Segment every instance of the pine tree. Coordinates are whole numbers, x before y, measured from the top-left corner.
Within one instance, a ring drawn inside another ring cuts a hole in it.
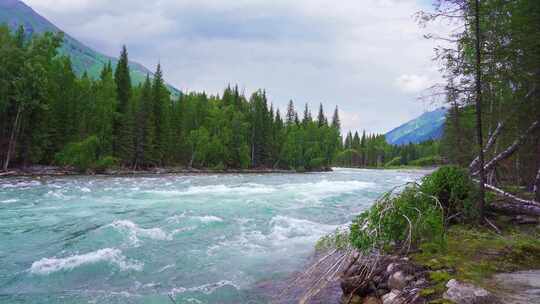
[[[150,76],[147,75],[146,79],[140,90],[139,100],[137,104],[136,121],[135,128],[136,132],[135,141],[136,145],[134,163],[134,167],[146,167],[156,163],[157,159],[156,145],[154,108],[154,104],[152,96],[152,86]]]
[[[360,150],[361,147],[361,143],[358,132],[356,131],[354,134],[353,140],[352,141],[352,145],[353,149],[358,150],[356,151]]]
[[[302,124],[305,129],[308,125],[308,124],[312,122],[312,116],[308,105],[306,102],[303,115]]]
[[[164,82],[161,66],[159,63],[154,76],[152,87],[153,115],[154,120],[152,123],[154,124],[155,136],[156,160],[158,164],[162,165],[167,151],[169,150],[170,132],[170,117],[169,112],[170,98],[170,94]]]
[[[326,118],[324,112],[322,103],[321,102],[319,109],[318,117],[317,122],[318,120],[318,126],[320,127],[324,127],[322,126],[328,125],[327,119]]]
[[[131,103],[131,98],[132,90],[127,48],[123,46],[119,61],[118,61],[115,73],[115,80],[117,88],[117,96],[118,100],[114,125],[113,148],[114,155],[120,158],[124,163],[128,164],[132,162],[133,156],[134,139],[132,130],[133,124],[133,109]]]
[[[286,125],[289,126],[296,122],[297,118],[297,114],[295,110],[293,100],[290,100],[288,104],[286,116]]]
[[[96,134],[100,144],[100,157],[112,156],[113,152],[113,124],[116,105],[116,96],[117,92],[115,83],[114,82],[112,65],[110,61],[102,70],[99,81],[96,85],[96,89],[95,112],[91,114],[93,118],[94,123],[89,131],[92,134]]]
[[[345,143],[344,145],[346,149],[352,149],[353,139],[353,137],[351,132],[350,130],[347,134],[345,141]]]
[[[333,115],[332,122],[331,126],[336,129],[340,131],[341,131],[341,122],[339,116],[339,111],[337,105],[336,107]]]

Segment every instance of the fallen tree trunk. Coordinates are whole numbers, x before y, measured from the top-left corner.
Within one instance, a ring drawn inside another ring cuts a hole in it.
[[[496,141],[497,138],[503,128],[504,123],[499,122],[496,128],[490,136],[486,145],[483,150],[485,154],[489,152],[489,151]],[[479,159],[478,155],[471,163],[469,166],[470,173],[474,171],[478,165]]]
[[[521,204],[530,205],[534,205],[538,207],[540,207],[540,203],[536,201],[532,200],[526,200],[518,197],[510,193],[488,184],[485,184],[485,187],[499,194],[504,197],[508,198],[516,203]]]
[[[489,184],[484,184],[485,188],[490,190],[498,194],[503,197],[507,198],[511,202],[506,202],[490,203],[487,207],[490,211],[512,215],[521,215],[540,216],[540,203],[536,201],[532,200],[526,200],[518,197],[510,193]],[[478,179],[473,181],[478,182]]]
[[[534,121],[531,125],[527,130],[506,149],[490,160],[484,167],[485,172],[492,170],[495,167],[497,163],[510,157],[515,152],[519,149],[520,146],[524,144],[529,135],[535,131],[540,125],[539,121]],[[479,171],[475,171],[472,175],[475,176],[479,174]]]
[[[499,213],[503,213],[509,215],[523,215],[536,216],[540,216],[540,206],[528,204],[517,204],[513,202],[500,202],[496,203],[488,204],[488,210]]]

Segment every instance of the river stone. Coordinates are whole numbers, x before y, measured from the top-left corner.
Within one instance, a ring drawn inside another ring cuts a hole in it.
[[[446,286],[449,289],[444,293],[443,298],[451,301],[457,304],[493,304],[500,303],[496,297],[485,289],[467,283],[463,283],[453,279],[448,282]]]
[[[399,266],[399,264],[397,263],[391,263],[387,266],[386,271],[388,273],[393,273]]]
[[[381,300],[379,298],[373,297],[368,297],[366,298],[365,298],[362,304],[382,304]]]
[[[540,303],[540,270],[532,270],[528,271],[524,271],[512,273],[497,274],[494,278],[496,289],[494,292],[503,300],[505,304],[521,304]]]
[[[385,304],[397,304],[404,303],[404,300],[401,296],[401,292],[398,290],[392,290],[391,292],[387,294],[382,297],[382,303]]]
[[[407,278],[402,271],[398,271],[391,275],[388,280],[388,286],[390,289],[394,289],[401,290],[407,286]]]

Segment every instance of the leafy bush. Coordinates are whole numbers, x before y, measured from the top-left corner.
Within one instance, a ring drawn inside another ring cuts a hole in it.
[[[92,168],[98,172],[102,172],[109,168],[112,168],[118,166],[119,162],[120,161],[116,158],[111,156],[106,156],[96,161]]]
[[[323,251],[331,249],[347,249],[350,245],[350,237],[349,230],[345,229],[337,229],[335,232],[324,236],[318,240],[315,247],[316,251]]]
[[[451,166],[446,166],[423,178],[421,185],[414,183],[405,187],[401,193],[397,194],[393,191],[386,193],[367,211],[358,216],[353,222],[350,228],[350,240],[352,245],[362,251],[373,249],[386,250],[395,247],[407,250],[412,247],[417,247],[423,243],[431,243],[439,247],[445,247],[446,241],[445,227],[449,218],[458,218],[458,214],[464,220],[472,219],[475,215],[473,205],[476,189],[467,172],[462,168]]]
[[[427,156],[429,157],[425,157],[415,160],[409,162],[409,165],[414,166],[424,167],[425,166],[434,166],[438,165],[442,163],[442,160],[440,156]]]
[[[391,167],[400,166],[402,163],[402,158],[399,156],[394,158],[385,164],[385,167]]]
[[[64,166],[72,166],[83,172],[90,170],[102,171],[106,169],[117,165],[118,161],[116,158],[109,156],[99,158],[100,144],[99,139],[95,136],[91,136],[80,142],[70,143],[60,152],[56,156],[56,162]]]
[[[473,219],[476,215],[474,207],[474,201],[477,196],[477,191],[475,185],[469,176],[468,172],[464,169],[456,166],[444,166],[431,174],[423,178],[421,187],[421,191],[427,194],[437,197],[443,206],[445,210],[446,217],[460,218],[466,220]]]
[[[410,184],[400,194],[388,193],[381,197],[372,208],[358,216],[353,222],[350,228],[351,244],[363,252],[372,249],[388,250],[397,247],[406,250],[416,246],[423,241],[438,242],[443,243],[445,239],[444,217],[442,208],[435,198],[421,192],[417,184]]]
[[[86,171],[95,164],[98,158],[99,142],[98,138],[95,136],[91,136],[80,142],[72,143],[68,144],[61,152],[56,155],[56,161],[62,165],[67,166],[73,166],[77,168],[82,171]]]
[[[319,170],[324,168],[326,162],[325,158],[315,158],[311,160],[309,164],[309,168],[312,170]]]
[[[220,162],[212,168],[213,170],[218,171],[224,171],[225,169],[225,164],[224,166],[223,162]]]

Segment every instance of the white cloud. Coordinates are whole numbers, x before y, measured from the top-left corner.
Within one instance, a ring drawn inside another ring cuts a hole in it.
[[[431,60],[434,44],[422,38],[425,31],[416,24],[413,18],[414,13],[423,8],[425,0],[294,0],[158,0],[154,1],[132,0],[26,0],[28,4],[74,37],[109,55],[118,54],[122,44],[127,44],[131,59],[153,68],[159,59],[162,63],[167,80],[181,89],[203,90],[214,93],[221,91],[228,83],[237,83],[249,92],[258,88],[266,88],[272,102],[283,109],[289,99],[293,99],[300,109],[307,101],[314,110],[321,101],[329,112],[338,104],[343,113],[344,129],[365,129],[369,132],[388,130],[420,114],[425,109],[416,102],[416,94],[439,78]]]
[[[405,74],[397,78],[395,82],[396,86],[403,91],[409,93],[417,93],[422,91],[428,88],[434,84],[434,80],[425,75]]]

